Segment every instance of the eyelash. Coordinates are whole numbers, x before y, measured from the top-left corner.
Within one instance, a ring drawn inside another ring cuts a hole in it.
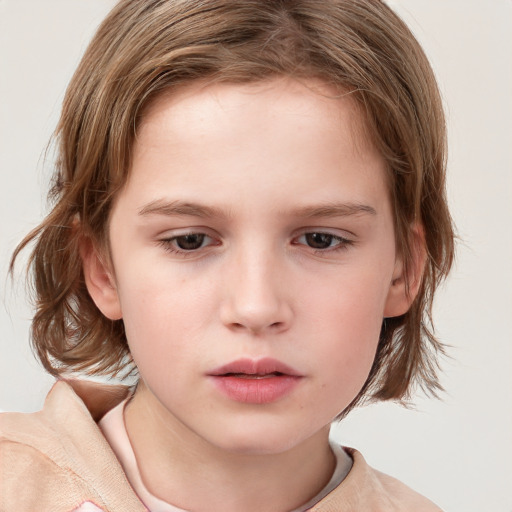
[[[204,233],[198,232],[190,232],[168,238],[159,240],[159,244],[162,245],[167,252],[184,256],[191,255],[203,248],[202,244],[205,239],[209,239],[213,240],[213,238]],[[189,250],[177,247],[175,243],[178,239],[186,237],[195,236],[202,236],[201,246],[196,249],[189,249]],[[208,247],[209,245],[205,246]]]
[[[314,250],[314,254],[321,255],[325,255],[325,253],[329,253],[348,250],[347,249],[355,243],[353,240],[337,235],[328,232],[318,231],[309,231],[304,233],[295,239],[299,239],[311,235],[320,235],[325,236],[330,238],[330,242],[336,241],[337,242],[335,246],[324,248],[323,249],[317,248],[316,249],[306,244],[300,244],[296,241],[293,245],[304,245]]]
[[[309,231],[303,233],[299,236],[294,238],[293,245],[303,245],[312,249],[315,255],[325,255],[326,253],[330,253],[347,250],[351,246],[355,245],[355,241],[344,237],[327,232],[319,231]],[[196,253],[200,250],[215,245],[220,245],[219,243],[209,244],[205,246],[202,245],[205,239],[215,240],[205,233],[197,232],[190,232],[157,241],[169,253],[180,255],[185,257]],[[330,237],[330,242],[334,241],[337,242],[335,246],[331,247],[327,247],[322,249],[318,248],[314,248],[307,244],[302,244],[295,241],[309,235],[321,235]],[[188,249],[179,248],[175,245],[177,240],[189,236],[202,236],[201,246],[196,249]]]

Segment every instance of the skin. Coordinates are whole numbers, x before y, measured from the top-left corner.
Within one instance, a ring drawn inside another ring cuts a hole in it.
[[[138,131],[129,180],[115,201],[110,221],[111,263],[107,265],[92,247],[83,249],[84,269],[89,292],[102,312],[111,319],[123,318],[130,349],[141,376],[140,386],[124,413],[127,428],[146,487],[159,498],[188,510],[281,511],[296,508],[316,494],[329,480],[335,463],[327,442],[330,422],[351,403],[365,382],[374,358],[382,319],[406,313],[415,293],[406,294],[401,260],[396,253],[392,213],[383,158],[362,135],[362,120],[349,95],[333,98],[333,92],[312,79],[305,85],[282,78],[254,84],[192,85],[177,93],[160,97],[149,109]],[[270,356],[294,368],[301,378],[291,392],[270,404],[239,403],[221,393],[208,376],[213,369],[242,357],[256,359]],[[205,235],[193,249],[181,250],[185,237],[192,233]]]

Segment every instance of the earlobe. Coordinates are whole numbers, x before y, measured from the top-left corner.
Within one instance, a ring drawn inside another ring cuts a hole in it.
[[[411,237],[412,239],[410,255],[406,266],[401,256],[397,257],[396,263],[385,306],[384,317],[389,318],[404,315],[410,308],[420,289],[426,262],[426,246],[423,226],[415,224],[412,229]]]
[[[83,238],[80,245],[80,253],[82,261],[85,282],[89,293],[99,310],[108,318],[112,320],[117,320],[122,318],[122,313],[117,290],[113,274],[108,266],[95,247],[92,241],[88,238]]]

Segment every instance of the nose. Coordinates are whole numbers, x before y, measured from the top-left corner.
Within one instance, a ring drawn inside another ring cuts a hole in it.
[[[283,262],[270,251],[247,249],[239,252],[229,264],[229,269],[226,273],[224,282],[225,292],[220,312],[222,323],[232,330],[244,331],[256,334],[276,334],[287,330],[290,326],[293,316],[293,312],[289,287],[286,286],[286,274]]]

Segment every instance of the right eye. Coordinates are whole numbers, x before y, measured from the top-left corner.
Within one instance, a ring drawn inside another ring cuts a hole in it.
[[[161,240],[160,242],[164,247],[164,248],[170,252],[180,253],[184,253],[196,251],[202,248],[213,244],[214,240],[209,236],[203,233],[187,233],[185,234],[176,236]]]

